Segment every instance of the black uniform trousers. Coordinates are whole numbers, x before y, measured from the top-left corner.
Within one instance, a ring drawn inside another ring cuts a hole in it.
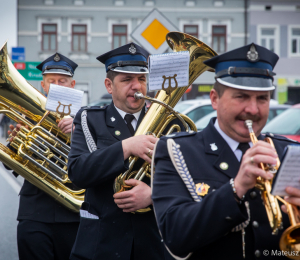
[[[195,185],[207,184],[208,194],[203,194],[201,202],[195,202],[191,196],[186,186],[171,162],[167,148],[167,138],[161,138],[157,145],[155,157],[155,171],[152,197],[156,214],[156,218],[165,243],[174,254],[185,257],[189,252],[193,252],[191,260],[195,259],[209,260],[222,259],[239,260],[243,259],[242,231],[233,232],[232,229],[246,221],[248,216],[245,204],[238,204],[234,197],[233,190],[229,182],[231,178],[235,178],[240,168],[240,163],[227,143],[214,127],[215,117],[201,133],[180,133],[171,138],[179,145],[187,167]],[[250,212],[250,222],[245,229],[245,247],[246,259],[278,259],[274,252],[279,252],[279,240],[284,230],[290,225],[287,214],[283,213],[283,230],[279,230],[278,235],[273,235],[259,191],[251,188],[246,194],[245,199],[249,204]],[[266,134],[273,139],[279,158],[281,158],[285,147],[294,142],[284,137]],[[263,136],[259,135],[258,139],[263,141]]]
[[[68,168],[70,178],[74,184],[87,190],[84,203],[82,209],[93,215],[93,217],[81,217],[79,229],[70,259],[75,260],[84,259],[103,260],[101,259],[118,260],[150,260],[173,259],[165,249],[159,234],[153,211],[141,214],[124,213],[115,203],[113,197],[114,193],[113,188],[114,179],[119,175],[127,170],[129,165],[128,160],[124,160],[122,145],[122,140],[132,136],[126,124],[112,103],[105,108],[93,107],[80,109],[74,120],[75,130],[72,138],[71,149],[69,156]],[[88,149],[87,143],[82,125],[81,115],[84,109],[87,111],[87,124],[89,128],[91,136],[98,148],[92,152]],[[145,112],[143,108],[137,125],[139,125],[144,116]],[[135,166],[134,170],[139,168],[144,160],[140,160]],[[150,180],[145,177],[143,181],[149,184]]]

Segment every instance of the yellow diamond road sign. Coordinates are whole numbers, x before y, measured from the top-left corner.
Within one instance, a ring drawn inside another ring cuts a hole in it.
[[[134,39],[144,48],[151,54],[164,53],[168,47],[168,45],[165,40],[166,38],[166,34],[171,31],[179,31],[162,13],[160,13],[157,9],[153,9],[147,16],[135,29],[130,36]]]

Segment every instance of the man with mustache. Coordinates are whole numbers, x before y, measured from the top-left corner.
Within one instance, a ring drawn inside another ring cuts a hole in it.
[[[268,259],[276,258],[271,252],[279,249],[279,240],[283,232],[289,225],[287,214],[283,214],[283,229],[279,231],[277,235],[273,235],[259,191],[254,188],[258,176],[269,180],[274,177],[270,172],[266,172],[258,167],[260,162],[272,165],[276,165],[276,159],[282,157],[285,147],[296,142],[267,132],[266,136],[272,138],[276,149],[266,142],[262,141],[264,137],[261,132],[266,123],[268,117],[271,92],[274,88],[273,83],[273,69],[279,58],[276,54],[256,44],[251,44],[207,60],[205,64],[215,69],[216,73],[216,82],[210,94],[212,105],[217,112],[217,118],[213,118],[205,129],[198,133],[180,133],[175,136],[161,138],[156,147],[155,158],[155,171],[152,196],[158,225],[165,243],[174,255],[185,256],[192,252],[190,259],[256,259],[264,256],[269,252]],[[245,120],[253,120],[253,130],[259,141],[253,145],[250,139],[249,131],[245,124]],[[191,178],[185,177],[182,181],[180,174],[187,174],[184,166],[180,168],[177,164],[184,165],[178,152],[175,147],[181,151]],[[286,190],[291,196],[290,201],[300,199],[300,191],[290,187]],[[191,183],[192,178],[195,186]],[[174,142],[179,146],[174,146]]]
[[[133,136],[145,114],[145,101],[134,99],[134,92],[140,92],[146,96],[148,67],[147,62],[148,52],[134,43],[130,43],[102,55],[96,58],[106,66],[107,76],[104,83],[108,93],[112,94],[113,102],[106,107],[84,107],[77,114],[74,121],[75,129],[73,136],[69,155],[68,168],[69,176],[73,183],[86,190],[85,202],[82,204],[80,226],[70,259],[74,260],[81,259],[99,259],[138,260],[169,259],[169,254],[165,250],[157,229],[153,210],[142,214],[134,212],[152,205],[151,194],[151,189],[145,182],[149,183],[149,178],[145,177],[143,181],[132,179],[125,181],[126,185],[133,186],[130,190],[114,194],[113,185],[116,177],[128,170],[129,164],[129,156],[134,155],[140,158],[134,167],[132,171],[139,169],[144,161],[151,162],[150,158],[157,138],[150,135]]]

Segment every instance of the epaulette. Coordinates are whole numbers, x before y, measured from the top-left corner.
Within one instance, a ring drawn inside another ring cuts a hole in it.
[[[80,108],[82,109],[80,110],[103,110],[108,106],[84,106]]]
[[[191,131],[187,132],[183,131],[184,132],[178,132],[172,133],[168,135],[164,136],[167,138],[176,138],[183,137],[192,136],[196,134],[198,132]]]
[[[281,135],[276,135],[272,133],[267,132],[266,134],[265,132],[265,137],[270,137],[270,138],[279,140],[284,141],[288,141],[292,143],[300,143],[295,140],[290,139],[285,137]]]

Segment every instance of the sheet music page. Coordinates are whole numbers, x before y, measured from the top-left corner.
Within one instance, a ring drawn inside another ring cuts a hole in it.
[[[285,188],[288,186],[294,187],[300,189],[300,145],[290,145],[286,148],[288,149],[286,154],[283,160],[283,162],[281,162],[281,166],[278,172],[277,171],[278,176],[277,177],[271,193],[273,195],[283,196],[287,196],[289,195],[285,192]]]
[[[176,80],[178,84],[178,87],[184,87],[188,85],[189,81],[189,51],[184,51],[182,52],[176,52],[160,54],[155,54],[150,56],[149,88],[149,90],[158,90],[162,89],[162,85],[164,81],[164,86],[166,89],[169,85],[169,79],[164,80],[163,76],[168,77],[173,77],[176,73]],[[174,78],[170,78],[171,86],[174,87],[175,83]]]
[[[66,115],[69,111],[69,106],[71,111],[70,115],[75,116],[78,111],[81,107],[82,100],[83,96],[83,91],[54,84],[50,84],[49,92],[48,92],[46,104],[46,110],[52,111],[56,112],[57,107],[59,112],[63,112],[63,108]]]

